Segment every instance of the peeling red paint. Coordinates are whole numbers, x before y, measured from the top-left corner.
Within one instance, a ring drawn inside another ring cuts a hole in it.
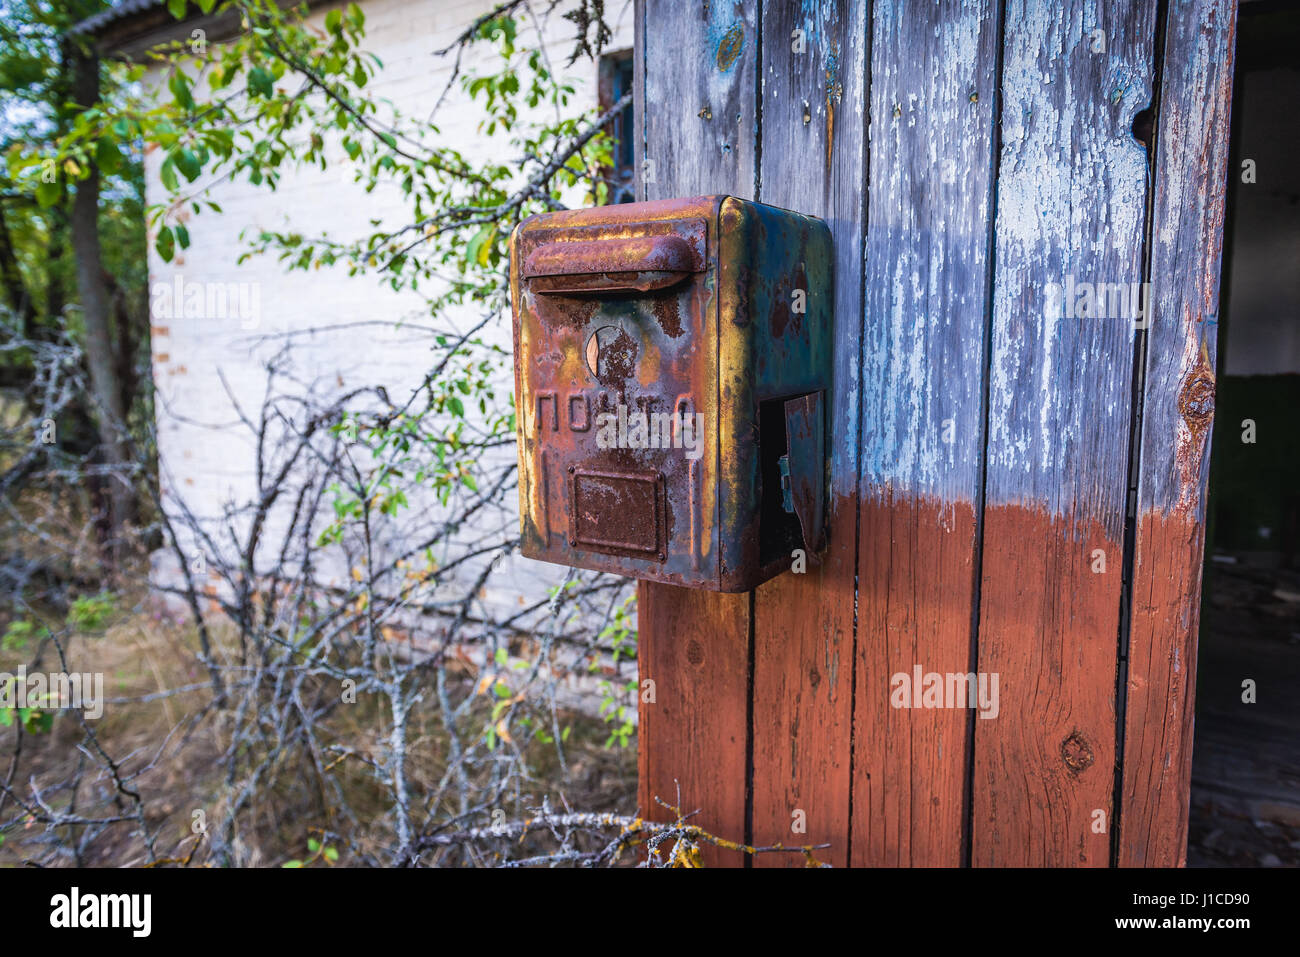
[[[1143,513],[1138,523],[1129,648],[1121,827],[1118,866],[1185,866],[1186,856],[1204,526],[1197,516],[1182,510]]]
[[[890,704],[890,677],[920,665],[927,671],[963,673],[971,672],[971,610],[974,598],[975,510],[971,504],[920,500],[885,489],[879,498],[862,502],[859,547],[856,711],[854,715],[853,862],[854,866],[958,866],[961,862],[969,715],[966,710],[896,709]]]
[[[972,862],[978,866],[1107,866],[1110,856],[1109,828],[1094,830],[1097,812],[1112,820],[1119,615],[1122,580],[1122,539],[1108,533],[1106,522],[1055,517],[1038,506],[990,505],[984,515],[977,671],[999,674],[1000,712],[996,720],[974,721],[973,835]],[[1105,570],[1093,558],[1098,548],[1106,555]]]

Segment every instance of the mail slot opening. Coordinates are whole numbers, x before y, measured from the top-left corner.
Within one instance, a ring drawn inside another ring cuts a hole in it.
[[[630,271],[613,271],[601,273],[583,273],[547,276],[540,276],[530,280],[534,292],[545,294],[583,297],[604,296],[608,294],[634,294],[669,288],[676,285],[692,274],[684,271],[651,270],[638,272]]]
[[[794,549],[805,547],[801,527],[797,515],[786,508],[787,497],[783,486],[780,459],[787,453],[788,439],[786,424],[785,403],[789,396],[759,402],[759,439],[761,482],[760,521],[760,562],[765,565],[780,558],[789,558]]]

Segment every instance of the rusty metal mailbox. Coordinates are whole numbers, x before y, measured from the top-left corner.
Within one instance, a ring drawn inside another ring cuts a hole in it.
[[[524,220],[512,234],[510,271],[514,329],[522,553],[531,558],[685,586],[730,592],[747,590],[791,567],[796,548],[813,560],[824,544],[826,395],[830,374],[833,257],[829,229],[818,219],[724,195],[547,213]]]

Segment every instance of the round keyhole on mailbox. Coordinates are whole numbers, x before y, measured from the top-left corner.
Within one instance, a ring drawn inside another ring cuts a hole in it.
[[[635,368],[638,351],[635,339],[624,329],[614,325],[606,325],[596,329],[588,339],[585,350],[586,363],[597,380],[606,385],[616,385],[631,376]]]

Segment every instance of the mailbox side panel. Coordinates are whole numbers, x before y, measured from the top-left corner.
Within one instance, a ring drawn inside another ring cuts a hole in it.
[[[829,389],[833,319],[832,251],[829,230],[820,220],[767,205],[729,198],[721,206],[719,217],[719,395],[721,454],[718,468],[721,542],[721,591],[746,591],[791,568],[791,546],[799,547],[802,540],[790,538],[798,519],[780,510],[774,459],[786,451],[783,399]],[[824,476],[824,462],[817,469]]]

